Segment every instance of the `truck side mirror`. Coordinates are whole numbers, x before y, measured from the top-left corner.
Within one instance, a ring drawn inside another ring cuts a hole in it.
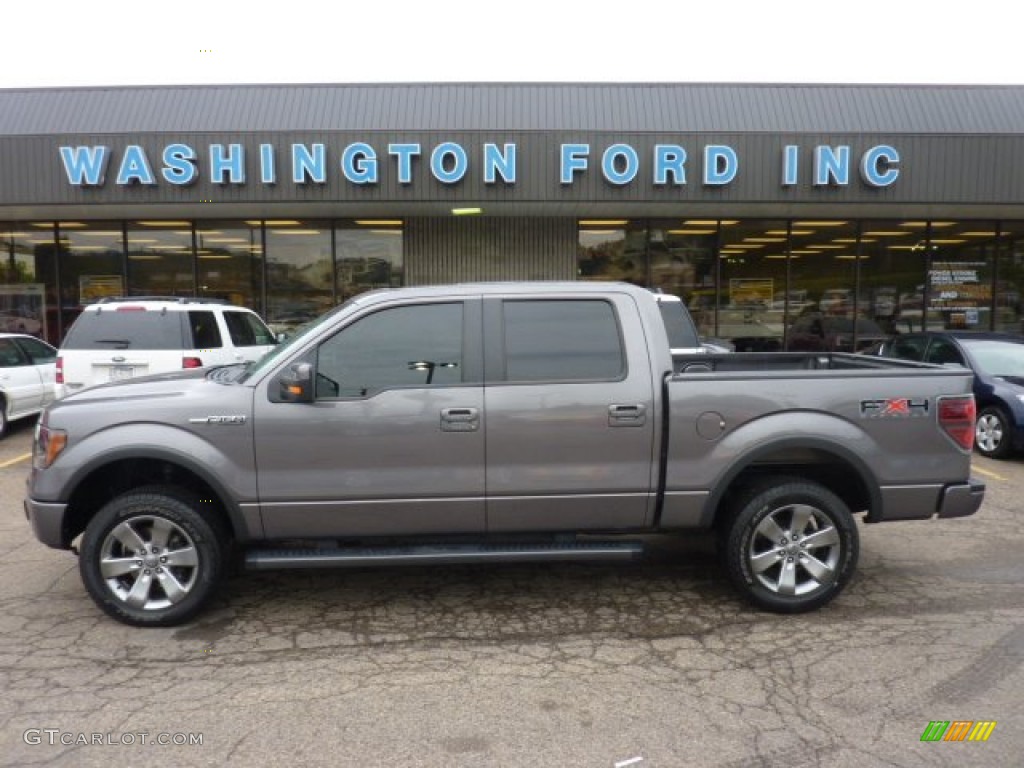
[[[306,362],[302,362],[291,365],[278,379],[280,388],[279,397],[280,402],[301,403],[311,403],[314,399],[313,376],[313,368],[311,364]]]

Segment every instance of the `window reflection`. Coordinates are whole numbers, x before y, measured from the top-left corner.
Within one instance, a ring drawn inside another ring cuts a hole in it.
[[[124,235],[121,222],[59,222],[58,227],[58,254],[60,258],[62,313],[65,327],[69,327],[85,305],[96,302],[105,297],[119,297],[125,295]]]
[[[732,342],[737,351],[777,351],[782,349],[785,330],[786,290],[786,222],[769,220],[721,222],[719,255],[721,282],[717,335]]]
[[[1000,243],[995,297],[995,330],[1004,332],[1023,333],[1021,293],[1024,288],[1024,222],[1014,222],[1003,226],[1003,236]]]
[[[134,221],[129,223],[127,230],[127,263],[129,295],[178,296],[195,296],[193,264],[191,223],[186,221]]]
[[[645,225],[632,223],[627,220],[584,220],[580,223],[578,251],[578,275],[581,280],[597,280],[622,281],[640,285],[646,285],[646,245],[647,229]]]
[[[928,251],[929,261],[927,277],[927,323],[930,328],[990,330],[993,325],[993,298],[995,258],[995,224],[991,222],[974,222],[932,221],[929,226]]]
[[[379,288],[396,287],[403,285],[403,229],[401,220],[366,220],[338,226],[335,231],[337,259],[337,302],[342,302],[363,291]]]
[[[869,319],[864,297],[857,295],[857,262],[865,259],[859,242],[856,222],[834,219],[800,219],[790,223],[790,300],[787,307],[787,350],[851,351],[862,346],[858,337],[865,334],[876,337],[881,333]]]
[[[677,296],[689,307],[701,336],[706,338],[715,336],[714,322],[715,276],[715,250],[718,222],[714,220],[664,220],[651,222],[648,248],[650,263],[650,288]]]
[[[0,229],[0,332],[26,333],[52,341],[58,336],[55,280],[47,280],[53,273],[55,258],[55,245],[52,223],[46,231],[29,225],[1,224]]]
[[[196,245],[198,288],[198,296],[222,299],[234,305],[247,307],[258,311],[262,301],[262,259],[263,251],[261,227],[258,221],[250,222],[201,222],[196,229]]]
[[[290,333],[300,326],[314,319],[334,305],[332,242],[330,222],[290,220],[269,220],[264,223],[266,250],[268,290],[268,304],[266,310],[266,319],[274,333]]]

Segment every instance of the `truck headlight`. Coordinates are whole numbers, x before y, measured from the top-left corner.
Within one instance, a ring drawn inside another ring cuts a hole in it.
[[[33,468],[40,470],[48,468],[57,458],[67,445],[67,434],[65,430],[52,429],[40,421],[36,428],[32,456]]]

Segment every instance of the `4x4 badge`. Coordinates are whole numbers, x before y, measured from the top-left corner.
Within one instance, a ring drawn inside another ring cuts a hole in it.
[[[219,425],[244,425],[247,420],[247,415],[212,415],[204,417],[194,417],[189,419],[189,423],[196,424]]]
[[[885,399],[861,400],[861,417],[870,418],[904,418],[927,415],[929,408],[928,399],[917,400],[906,398],[891,398]]]

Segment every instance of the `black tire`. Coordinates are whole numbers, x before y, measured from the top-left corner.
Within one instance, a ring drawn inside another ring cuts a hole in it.
[[[982,456],[994,459],[1004,459],[1011,453],[1013,438],[1013,429],[1011,421],[1004,410],[997,406],[987,406],[978,415],[975,428],[975,447]]]
[[[96,604],[115,619],[132,626],[170,626],[186,622],[202,609],[218,586],[226,561],[226,537],[217,521],[202,514],[199,499],[182,489],[160,486],[151,486],[133,490],[110,501],[89,521],[81,542],[79,567],[84,585]]]
[[[6,413],[7,404],[3,395],[0,395],[0,438],[3,438],[6,434],[8,425],[8,421]]]
[[[732,583],[745,598],[760,608],[777,613],[800,613],[816,610],[834,599],[843,589],[854,573],[859,553],[859,537],[855,521],[845,503],[827,488],[815,482],[793,477],[777,477],[759,483],[738,498],[723,533],[720,550],[724,566]]]

